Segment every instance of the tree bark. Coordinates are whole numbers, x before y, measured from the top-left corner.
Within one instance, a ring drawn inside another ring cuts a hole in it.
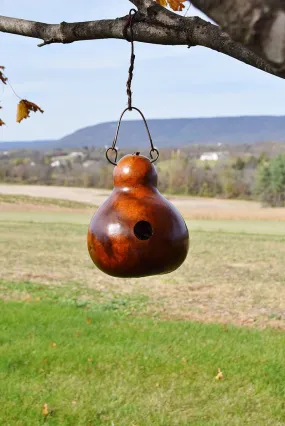
[[[203,46],[218,51],[259,69],[283,78],[283,68],[279,72],[265,60],[250,49],[232,40],[228,34],[222,31],[219,27],[197,17],[182,17],[162,7],[152,0],[129,0],[138,8],[133,27],[135,41],[157,44],[168,45]],[[124,29],[127,22],[127,16],[115,19],[84,22],[49,24],[2,16],[0,16],[0,32],[10,33],[44,40],[39,46],[55,43],[71,43],[76,41],[112,38],[125,39]],[[212,3],[226,4],[227,0],[196,0],[192,2],[198,7],[210,10],[209,17],[213,11]],[[236,3],[243,3],[243,0],[236,0]],[[263,0],[255,0],[260,3]]]
[[[244,45],[261,57],[274,68],[279,75],[283,75],[285,71],[285,2],[281,0],[234,0],[230,1],[226,0],[191,0],[194,6],[201,10],[218,24],[226,32],[230,35],[232,39]]]

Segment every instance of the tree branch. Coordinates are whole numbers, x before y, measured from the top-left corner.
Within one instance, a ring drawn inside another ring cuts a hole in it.
[[[265,59],[267,63],[271,65],[279,75],[284,76],[285,72],[285,2],[281,0],[234,0],[230,1],[226,0],[191,0],[194,6],[201,10],[208,16],[220,25],[222,29],[230,35],[232,39],[243,44],[253,51],[259,56]]]
[[[235,42],[217,26],[196,17],[184,18],[158,5],[152,0],[131,0],[138,8],[138,12],[135,17],[133,29],[134,33],[134,40],[140,42],[167,45],[203,46],[225,54],[268,73],[278,75],[265,61],[244,46]],[[55,43],[70,43],[82,40],[90,40],[111,38],[124,39],[124,30],[127,20],[127,16],[111,20],[103,20],[84,22],[50,24],[0,16],[0,32],[10,33],[44,40],[39,46]]]

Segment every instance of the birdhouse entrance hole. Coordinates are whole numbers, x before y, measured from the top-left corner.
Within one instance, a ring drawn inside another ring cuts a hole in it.
[[[153,230],[151,225],[149,222],[145,221],[138,221],[134,227],[134,233],[136,237],[140,240],[146,240],[150,239],[153,234]]]

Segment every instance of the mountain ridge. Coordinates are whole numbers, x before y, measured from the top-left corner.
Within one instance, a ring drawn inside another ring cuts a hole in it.
[[[242,116],[222,117],[159,119],[149,119],[148,123],[154,144],[159,148],[178,148],[190,144],[242,144],[246,143],[251,144],[262,142],[285,142],[285,116]],[[49,150],[59,148],[79,148],[84,146],[102,148],[111,146],[117,127],[117,122],[112,121],[88,126],[80,129],[57,140],[51,140],[7,142],[0,142],[0,150],[27,149]],[[132,148],[149,144],[146,130],[141,120],[122,121],[117,145],[121,148]]]

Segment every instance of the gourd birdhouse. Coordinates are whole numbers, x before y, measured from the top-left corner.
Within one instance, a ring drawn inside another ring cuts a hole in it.
[[[155,167],[147,157],[136,153],[123,157],[114,168],[114,188],[110,196],[96,212],[92,218],[88,231],[88,248],[91,258],[97,267],[107,274],[117,277],[141,277],[172,272],[180,266],[186,258],[189,246],[189,236],[187,227],[183,218],[176,208],[164,197],[160,193],[157,188],[157,175]]]

